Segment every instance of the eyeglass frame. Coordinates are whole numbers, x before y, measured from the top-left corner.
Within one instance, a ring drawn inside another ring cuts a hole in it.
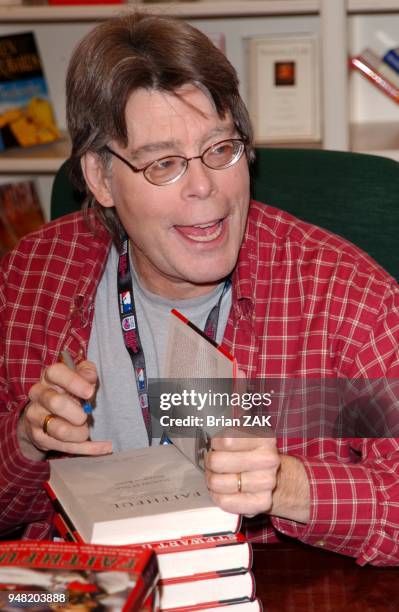
[[[107,145],[104,146],[104,150],[111,154],[127,165],[134,173],[138,173],[142,172],[145,179],[151,184],[155,186],[164,186],[172,184],[178,181],[187,171],[190,161],[196,159],[200,159],[203,164],[208,168],[214,170],[222,170],[230,167],[238,163],[245,151],[245,140],[242,138],[227,138],[229,139],[224,139],[213,144],[208,147],[199,155],[188,158],[180,155],[168,155],[154,160],[145,165],[143,168],[138,168],[121,155],[113,150]],[[162,184],[158,184],[153,182],[146,176],[145,171],[152,165],[165,159],[169,159],[169,157],[183,159],[185,162],[185,167],[182,173],[178,175],[174,178]],[[203,159],[204,155],[211,149],[225,142],[239,142],[241,145],[241,149],[235,160],[234,157],[230,163],[219,168],[214,168],[205,163]]]

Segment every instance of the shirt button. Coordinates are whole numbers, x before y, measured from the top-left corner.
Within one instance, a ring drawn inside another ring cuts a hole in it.
[[[320,540],[316,542],[315,545],[315,546],[322,547],[325,545],[325,542],[321,540]]]

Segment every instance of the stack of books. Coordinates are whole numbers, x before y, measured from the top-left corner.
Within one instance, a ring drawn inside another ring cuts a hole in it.
[[[350,58],[350,66],[361,74],[377,87],[381,91],[387,95],[390,99],[399,105],[399,73],[387,62],[388,54],[382,58],[377,55],[372,49],[366,48],[357,56]],[[391,50],[390,58],[394,58],[394,50]]]
[[[250,545],[239,531],[240,517],[222,510],[210,500],[203,474],[172,445],[138,449],[104,457],[81,457],[50,461],[51,475],[46,487],[56,510],[55,524],[62,538],[99,545],[122,545],[156,553],[159,569],[159,602],[155,605],[162,610],[216,609],[228,605],[231,612],[260,611],[261,605],[255,596],[255,583],[251,572],[252,552]]]

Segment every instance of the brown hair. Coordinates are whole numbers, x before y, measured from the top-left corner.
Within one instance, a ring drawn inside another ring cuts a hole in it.
[[[207,36],[183,20],[138,11],[110,19],[98,25],[84,37],[75,50],[69,65],[66,82],[67,110],[67,123],[72,142],[72,151],[70,161],[70,177],[76,188],[87,193],[86,206],[92,205],[101,221],[118,243],[122,228],[114,208],[102,208],[88,192],[80,165],[81,157],[89,151],[98,153],[106,165],[110,160],[104,148],[112,139],[127,147],[127,128],[125,118],[125,108],[130,95],[139,88],[173,92],[187,83],[196,84],[208,91],[221,118],[230,110],[237,130],[246,143],[247,156],[250,161],[253,156],[253,141],[252,130],[247,110],[240,96],[236,71],[221,51],[214,46]]]

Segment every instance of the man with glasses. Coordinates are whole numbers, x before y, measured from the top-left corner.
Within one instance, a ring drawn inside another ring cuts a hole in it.
[[[3,532],[24,524],[26,537],[43,538],[50,534],[51,510],[41,484],[48,478],[48,453],[99,455],[154,443],[149,420],[147,380],[161,376],[170,308],[176,308],[217,342],[223,342],[248,378],[399,377],[399,288],[366,254],[339,238],[272,207],[250,201],[249,165],[254,155],[249,116],[239,94],[236,73],[224,56],[206,37],[183,21],[137,13],[101,23],[75,49],[67,75],[67,119],[72,142],[71,176],[77,188],[86,192],[86,210],[54,222],[27,238],[3,262],[1,293],[2,357],[1,368],[1,447],[0,526]],[[262,541],[277,540],[279,532],[356,557],[359,563],[390,564],[399,562],[397,505],[399,493],[395,471],[399,455],[396,439],[281,439],[253,438],[215,438],[206,460],[206,477],[211,495],[225,510],[257,516],[248,534]],[[56,359],[62,350],[69,350],[77,366],[75,372]],[[95,407],[91,423],[79,400],[94,398]]]

